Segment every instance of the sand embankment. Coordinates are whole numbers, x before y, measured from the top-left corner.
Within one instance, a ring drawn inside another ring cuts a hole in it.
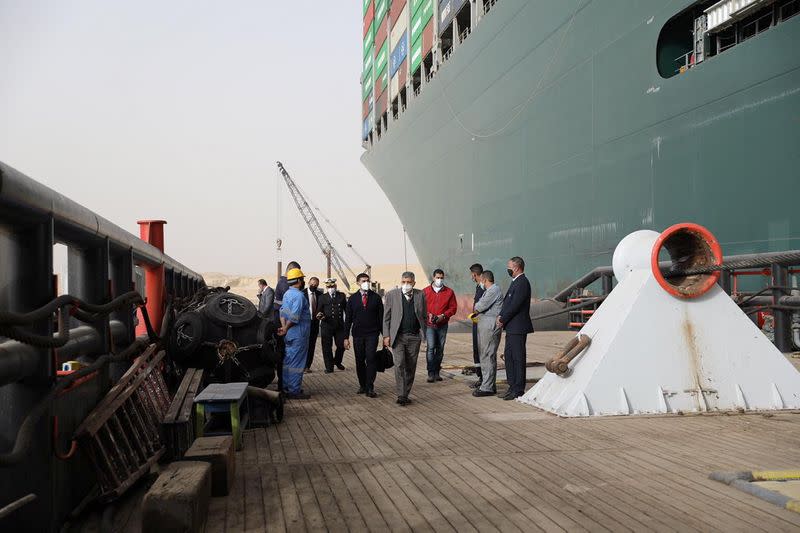
[[[241,295],[256,301],[258,279],[264,278],[272,288],[277,282],[275,272],[269,274],[239,275],[227,274],[216,272],[202,273],[207,285],[212,286],[230,286],[231,292]],[[372,266],[372,280],[379,282],[384,289],[389,289],[399,285],[402,272],[406,270],[404,264],[385,264]],[[409,265],[409,270],[416,274],[418,287],[422,287],[428,283],[428,279],[421,266],[417,265]],[[323,272],[305,271],[307,278],[316,277],[323,281],[328,276]],[[348,280],[355,289],[355,278],[348,273]],[[339,288],[344,289],[343,285],[339,279]],[[333,277],[339,278],[334,272]]]

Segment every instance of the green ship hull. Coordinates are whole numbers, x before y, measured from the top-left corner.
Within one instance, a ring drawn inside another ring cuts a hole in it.
[[[476,261],[500,274],[509,256],[524,256],[537,299],[547,297],[598,265],[610,265],[614,247],[626,235],[638,229],[662,230],[676,222],[691,221],[707,226],[718,238],[726,255],[800,248],[800,212],[797,208],[800,151],[800,16],[795,16],[674,77],[664,78],[657,67],[659,36],[668,21],[695,2],[596,0],[499,0],[402,113],[364,153],[361,160],[393,204],[425,269],[444,268],[450,275],[450,283],[463,295],[473,290],[466,269]]]

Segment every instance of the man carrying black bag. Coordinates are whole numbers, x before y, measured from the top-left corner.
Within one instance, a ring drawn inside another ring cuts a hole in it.
[[[404,272],[402,276],[400,288],[391,290],[386,294],[383,321],[383,342],[384,348],[393,348],[393,354],[398,404],[404,406],[411,402],[409,396],[414,380],[422,338],[426,333],[427,309],[424,292],[414,289],[415,281],[415,275],[411,272]]]

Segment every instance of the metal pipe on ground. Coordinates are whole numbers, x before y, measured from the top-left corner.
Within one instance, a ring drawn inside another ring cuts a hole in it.
[[[40,362],[40,350],[30,345],[11,340],[0,343],[0,386],[17,382],[33,375],[36,371]],[[59,357],[65,359],[76,359],[80,357],[90,357],[102,355],[107,349],[102,343],[102,338],[96,329],[90,326],[81,326],[70,329],[70,340],[58,350]],[[112,337],[118,339],[127,339],[127,327],[121,322],[113,319],[110,323]]]

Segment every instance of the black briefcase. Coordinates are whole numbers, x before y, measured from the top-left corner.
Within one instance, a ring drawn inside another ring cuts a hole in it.
[[[384,348],[376,353],[376,368],[378,372],[383,372],[393,367],[394,365],[393,358],[393,354],[389,348]]]

